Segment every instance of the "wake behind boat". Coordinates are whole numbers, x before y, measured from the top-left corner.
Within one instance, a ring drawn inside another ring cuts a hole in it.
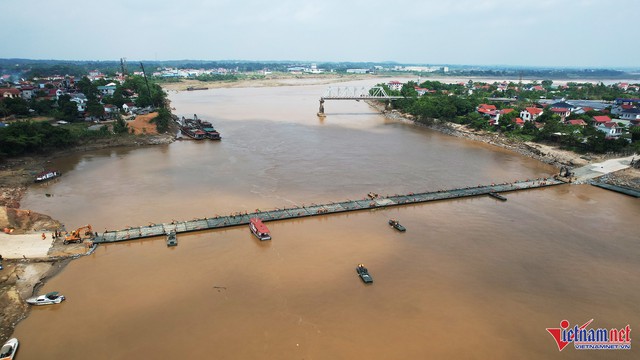
[[[263,223],[260,218],[252,218],[251,217],[249,226],[252,233],[262,241],[266,240],[270,240],[271,238],[269,229]]]

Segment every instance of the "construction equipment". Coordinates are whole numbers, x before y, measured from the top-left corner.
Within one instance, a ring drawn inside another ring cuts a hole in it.
[[[63,244],[75,243],[75,242],[79,243],[83,242],[85,238],[93,239],[94,235],[93,230],[91,225],[85,225],[73,231],[68,235],[66,235],[64,239]]]

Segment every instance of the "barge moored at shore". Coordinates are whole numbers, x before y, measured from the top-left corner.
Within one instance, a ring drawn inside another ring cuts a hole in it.
[[[194,118],[190,119],[183,117],[179,122],[180,129],[183,134],[195,140],[211,139],[212,140],[221,140],[220,133],[216,130],[210,122],[200,120],[195,113]]]

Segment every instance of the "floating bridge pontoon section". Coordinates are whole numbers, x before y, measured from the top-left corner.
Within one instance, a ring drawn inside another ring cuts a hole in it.
[[[165,235],[169,232],[183,233],[204,230],[216,229],[249,224],[249,219],[253,217],[259,217],[263,222],[323,215],[345,212],[413,204],[441,200],[486,195],[493,192],[508,192],[545,187],[563,184],[565,183],[552,178],[547,178],[500,184],[444,190],[429,192],[381,197],[376,197],[359,200],[349,200],[341,202],[280,209],[216,217],[177,222],[158,224],[113,231],[107,231],[95,238],[94,243],[107,243],[139,239]]]

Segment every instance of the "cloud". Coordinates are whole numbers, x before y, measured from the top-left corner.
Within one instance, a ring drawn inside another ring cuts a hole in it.
[[[3,39],[0,57],[54,58],[61,59],[116,59],[123,57],[134,59],[212,59],[350,61],[393,61],[432,64],[488,64],[497,63],[520,65],[570,65],[576,63],[597,66],[633,65],[640,54],[638,47],[628,47],[626,56],[618,56],[620,28],[615,26],[601,26],[604,19],[617,19],[623,14],[639,13],[640,1],[620,0],[608,3],[592,0],[421,0],[397,0],[392,2],[376,0],[327,0],[321,1],[299,0],[184,0],[180,1],[156,0],[113,0],[101,3],[75,0],[24,0],[3,2],[5,28],[18,30]]]

